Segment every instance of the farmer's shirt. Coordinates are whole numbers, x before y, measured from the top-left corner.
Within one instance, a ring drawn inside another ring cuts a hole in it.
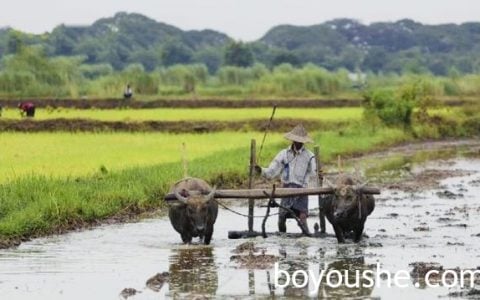
[[[284,185],[292,183],[302,187],[307,187],[308,184],[315,186],[317,185],[317,175],[315,158],[313,153],[303,147],[298,151],[292,150],[293,146],[280,151],[270,164],[268,168],[262,168],[262,175],[268,179],[272,179],[280,175],[281,175],[281,180]]]

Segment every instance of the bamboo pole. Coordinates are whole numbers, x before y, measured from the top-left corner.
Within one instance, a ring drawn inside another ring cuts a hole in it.
[[[322,195],[318,193],[317,198],[318,196],[319,217],[320,229],[323,234],[326,230],[325,226],[326,228],[325,212],[323,206],[323,202]],[[315,146],[314,149],[315,160],[317,169],[317,173],[318,187],[322,187],[323,183],[323,178],[320,178],[321,171],[320,158],[320,150],[319,146]]]
[[[256,164],[256,140],[252,138],[251,142],[250,153],[250,162],[249,179],[248,188],[251,189],[253,188],[255,171],[254,168]],[[251,198],[249,199],[248,216],[249,214],[248,221],[248,231],[251,232],[253,231],[254,220],[253,215],[254,217],[254,200],[256,199]]]
[[[182,159],[183,165],[184,177],[182,178],[187,178],[188,176],[188,163],[187,159],[186,144],[184,143],[182,143]]]

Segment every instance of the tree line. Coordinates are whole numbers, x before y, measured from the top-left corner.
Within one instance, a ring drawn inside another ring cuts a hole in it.
[[[132,86],[135,96],[141,97],[145,96],[179,98],[230,98],[235,99],[290,98],[359,98],[368,90],[379,87],[398,87],[414,82],[421,83],[425,94],[437,99],[447,96],[476,97],[480,96],[480,75],[452,72],[447,76],[436,76],[432,74],[398,73],[378,74],[373,72],[355,73],[343,68],[332,71],[311,63],[300,66],[284,63],[272,67],[256,62],[251,65],[245,64],[240,66],[223,64],[215,72],[211,72],[205,63],[177,64],[157,67],[153,70],[147,70],[141,63],[132,63],[117,71],[108,63],[88,64],[83,56],[58,56],[50,57],[42,47],[24,45],[17,48],[15,54],[10,54],[2,59],[0,74],[0,97],[70,97],[74,98],[87,97],[121,97],[127,83]],[[236,52],[226,51],[235,57],[239,56],[244,60],[248,60],[250,56],[243,57]]]
[[[345,69],[350,72],[397,73],[431,74],[445,76],[480,72],[480,23],[426,25],[406,19],[395,22],[375,23],[368,25],[349,19],[339,19],[312,26],[298,26],[284,25],[274,27],[259,40],[246,43],[236,41],[224,34],[213,30],[185,31],[170,25],[155,21],[139,14],[118,13],[114,17],[101,19],[90,26],[57,26],[52,32],[36,35],[20,32],[13,29],[0,29],[0,56],[2,69],[9,56],[17,54],[22,47],[40,47],[47,57],[82,57],[83,64],[108,66],[117,71],[121,71],[133,64],[140,64],[148,72],[180,64],[204,64],[212,75],[225,66],[250,67],[256,64],[262,64],[271,69],[283,64],[289,64],[295,67],[301,67],[312,64],[330,71]]]

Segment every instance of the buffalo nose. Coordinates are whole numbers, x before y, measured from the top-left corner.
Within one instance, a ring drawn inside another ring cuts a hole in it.
[[[204,227],[202,226],[197,226],[197,231],[203,231],[204,229]]]

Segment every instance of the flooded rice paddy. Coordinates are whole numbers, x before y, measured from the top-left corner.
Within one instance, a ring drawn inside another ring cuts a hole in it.
[[[274,295],[279,298],[305,297],[342,299],[347,298],[364,299],[437,299],[444,296],[463,298],[473,297],[476,290],[444,287],[431,288],[413,277],[406,288],[386,286],[386,277],[376,279],[381,287],[364,288],[349,288],[344,285],[333,289],[322,283],[319,289],[313,289],[311,281],[305,288],[274,288],[274,261],[291,274],[296,270],[311,270],[317,274],[322,270],[375,270],[377,264],[392,273],[401,270],[412,272],[419,263],[436,263],[444,269],[476,269],[480,267],[480,160],[480,143],[469,141],[426,146],[398,148],[394,151],[372,155],[351,161],[352,165],[359,166],[371,180],[372,184],[382,187],[382,194],[376,198],[376,208],[366,223],[365,238],[358,245],[349,241],[343,245],[337,245],[331,226],[327,222],[327,231],[330,235],[325,238],[274,236],[244,240],[229,240],[226,233],[230,230],[245,230],[248,220],[225,210],[221,210],[215,228],[214,239],[210,246],[181,244],[179,235],[174,231],[166,216],[134,223],[101,226],[95,229],[38,239],[24,243],[17,248],[0,251],[0,299],[160,299],[164,298],[193,299],[218,298],[222,299],[269,298]],[[267,221],[267,231],[276,231],[276,216]],[[286,224],[289,232],[301,232],[292,219]],[[246,206],[233,206],[235,210],[247,214]],[[310,229],[319,217],[309,216]],[[255,229],[260,231],[261,219],[255,219]],[[265,207],[256,209],[257,216],[265,213]],[[316,209],[317,201],[312,199],[310,209]]]

